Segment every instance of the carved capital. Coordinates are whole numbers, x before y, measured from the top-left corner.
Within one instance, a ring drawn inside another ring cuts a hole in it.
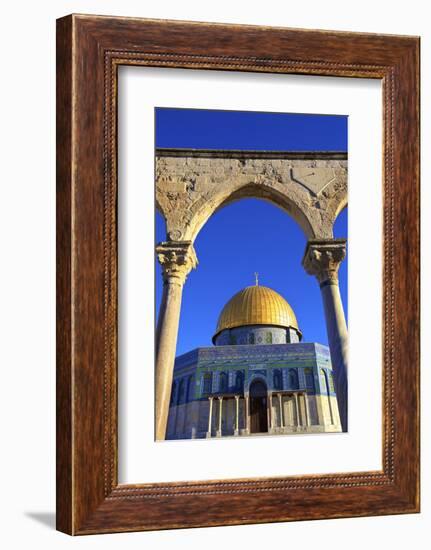
[[[312,240],[308,241],[302,263],[305,270],[308,274],[316,276],[320,284],[338,284],[338,272],[340,264],[344,260],[346,253],[346,239],[329,239],[325,240]]]
[[[183,285],[190,271],[196,267],[198,263],[192,241],[168,241],[160,243],[156,246],[156,252],[158,260],[162,267],[163,273],[163,278],[165,282],[175,283]]]

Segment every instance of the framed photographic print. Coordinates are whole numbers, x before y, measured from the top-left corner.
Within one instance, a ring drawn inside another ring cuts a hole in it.
[[[413,37],[122,18],[72,15],[57,21],[57,528],[69,534],[82,534],[419,512],[419,38]]]

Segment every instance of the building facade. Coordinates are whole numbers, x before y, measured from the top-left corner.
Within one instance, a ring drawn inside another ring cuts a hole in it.
[[[339,432],[341,428],[337,399],[334,385],[329,347],[316,343],[303,343],[295,314],[286,300],[272,289],[257,284],[241,290],[228,302],[221,312],[213,339],[214,347],[198,348],[176,358],[167,426],[167,439],[181,439],[255,435],[262,434],[281,434]]]

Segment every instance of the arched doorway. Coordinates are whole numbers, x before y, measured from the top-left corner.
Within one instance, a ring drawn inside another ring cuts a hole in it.
[[[267,401],[267,385],[261,380],[255,380],[250,386],[250,433],[263,433],[268,432]]]

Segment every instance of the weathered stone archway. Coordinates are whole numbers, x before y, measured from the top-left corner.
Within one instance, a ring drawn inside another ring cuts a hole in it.
[[[282,208],[299,224],[308,239],[303,264],[306,272],[317,277],[322,293],[329,341],[343,428],[347,425],[346,379],[347,361],[347,330],[338,287],[338,268],[345,255],[346,240],[333,238],[333,224],[339,213],[347,204],[347,154],[338,152],[311,152],[231,151],[180,149],[158,149],[156,153],[156,204],[166,221],[167,241],[158,245],[156,251],[163,269],[164,289],[156,336],[156,439],[164,439],[166,428],[183,285],[190,270],[198,266],[193,244],[200,230],[214,212],[233,201],[246,197],[263,198]]]
[[[194,241],[200,229],[216,210],[232,201],[245,197],[254,197],[266,199],[281,207],[295,219],[309,239],[321,239],[332,238],[333,223],[339,210],[347,202],[347,159],[345,153],[315,152],[224,151],[159,149],[156,158],[156,199],[159,208],[166,220],[168,240]]]

